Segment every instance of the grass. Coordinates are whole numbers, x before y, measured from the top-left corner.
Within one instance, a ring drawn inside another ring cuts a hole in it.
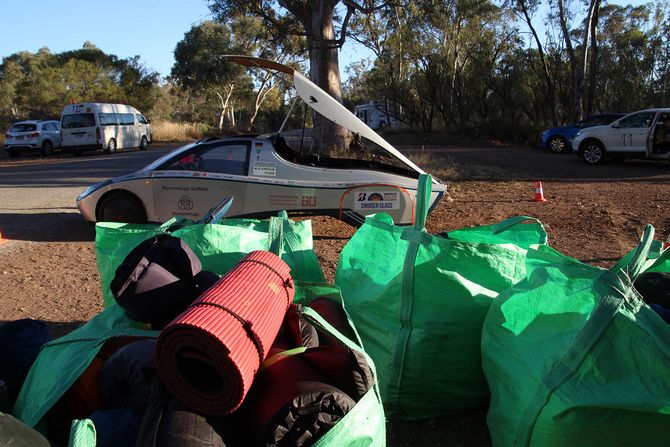
[[[152,133],[152,137],[154,141],[165,142],[179,142],[197,140],[202,138],[211,133],[210,129],[207,125],[200,123],[177,123],[166,121],[155,121],[151,123]]]
[[[443,180],[458,177],[459,169],[451,157],[440,157],[428,151],[414,151],[410,152],[406,152],[405,155],[418,166],[428,173],[439,179]]]

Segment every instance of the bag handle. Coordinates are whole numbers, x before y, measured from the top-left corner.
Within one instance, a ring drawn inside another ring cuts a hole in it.
[[[362,347],[358,345],[356,341],[349,339],[340,332],[334,327],[317,312],[307,305],[301,306],[300,312],[310,323],[320,328],[327,334],[337,339],[341,343],[350,349],[362,353],[365,357],[374,374],[375,380],[376,383],[376,371],[372,360]]]
[[[276,217],[274,216],[270,218],[268,234],[268,250],[281,258],[283,253],[284,235],[284,224],[289,220],[286,211],[280,211]]]
[[[258,373],[262,372],[269,367],[283,360],[303,353],[307,351],[307,347],[301,346],[299,347],[282,351],[270,356],[263,361],[259,367]]]
[[[71,423],[68,447],[85,446],[92,446],[96,445],[97,439],[97,432],[93,421],[89,419],[73,419]]]
[[[495,224],[491,227],[493,234],[498,234],[508,230],[512,227],[523,222],[528,221],[533,221],[541,225],[542,225],[539,219],[533,217],[520,215],[521,216],[514,216]]]
[[[643,233],[640,243],[637,247],[633,255],[627,264],[619,267],[618,265],[613,268],[613,270],[617,270],[619,268],[626,273],[632,283],[644,269],[647,260],[648,260],[655,234],[655,229],[652,225],[647,224]]]
[[[424,229],[428,213],[431,193],[432,191],[432,176],[429,174],[420,174],[418,181],[418,186],[415,205],[414,228],[421,231]]]
[[[177,230],[183,227],[191,225],[194,222],[181,216],[175,216],[157,227],[158,230],[162,232],[169,233]]]

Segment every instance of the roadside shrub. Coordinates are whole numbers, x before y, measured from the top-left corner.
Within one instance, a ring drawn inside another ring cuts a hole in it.
[[[154,141],[176,142],[197,140],[203,138],[209,130],[207,125],[200,123],[193,123],[173,122],[161,120],[151,122],[152,132],[152,137]]]

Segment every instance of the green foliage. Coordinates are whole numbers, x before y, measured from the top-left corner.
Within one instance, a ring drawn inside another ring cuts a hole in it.
[[[172,77],[178,81],[184,88],[200,88],[210,86],[219,86],[234,82],[242,71],[239,66],[222,57],[227,54],[239,54],[241,49],[234,43],[231,31],[227,26],[210,21],[206,21],[191,28],[177,45],[174,52],[175,64],[172,69]]]
[[[485,0],[432,0],[417,3],[403,0],[399,6],[380,10],[373,16],[353,22],[351,32],[357,41],[367,46],[377,56],[370,68],[360,65],[349,67],[349,79],[345,88],[351,106],[373,100],[385,100],[397,105],[402,112],[400,119],[410,128],[424,130],[443,129],[466,134],[488,134],[501,139],[534,143],[541,128],[574,121],[573,82],[569,57],[562,40],[554,37],[562,34],[556,16],[556,1],[543,2],[550,6],[548,17],[534,17],[534,21],[545,21],[546,34],[542,48],[552,89],[553,107],[547,96],[548,89],[539,51],[534,40],[530,39],[520,6],[524,5],[530,15],[543,11],[540,0],[496,2]],[[587,75],[595,69],[592,112],[631,112],[642,108],[667,106],[670,101],[670,2],[663,0],[636,7],[605,4],[600,7],[597,38],[598,53],[593,67],[587,67]],[[584,12],[579,2],[565,2],[570,34],[577,58],[583,58]]]
[[[82,49],[57,54],[53,54],[46,48],[40,49],[37,53],[21,52],[5,57],[0,65],[0,121],[5,124],[17,119],[58,118],[64,106],[72,101],[81,102],[87,101],[128,103],[144,111],[150,110],[157,98],[157,73],[148,72],[141,64],[138,57],[120,60],[117,56],[105,54],[88,41]]]
[[[210,123],[222,131],[226,128],[245,131],[254,130],[259,131],[276,130],[281,123],[280,111],[283,97],[288,85],[265,70],[248,70],[224,57],[231,54],[243,54],[277,61],[292,66],[298,65],[291,53],[298,45],[299,39],[283,38],[280,45],[274,44],[268,30],[259,17],[241,16],[228,16],[225,21],[220,23],[209,21],[196,25],[184,35],[184,39],[177,44],[175,51],[175,63],[169,85],[162,88],[162,96],[159,102],[162,115],[167,119],[189,122],[196,121]],[[173,108],[172,112],[167,113],[166,108],[171,101]]]

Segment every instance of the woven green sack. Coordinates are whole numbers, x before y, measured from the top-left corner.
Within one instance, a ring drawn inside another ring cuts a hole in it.
[[[419,419],[440,416],[483,405],[488,401],[489,393],[482,373],[480,348],[481,328],[487,311],[499,292],[525,278],[527,273],[525,262],[527,247],[546,244],[547,237],[542,225],[533,218],[516,217],[492,226],[477,227],[450,232],[447,238],[428,234],[424,229],[430,186],[430,176],[422,176],[419,181],[415,226],[406,227],[395,226],[387,214],[377,214],[369,217],[344,248],[339,260],[335,283],[341,288],[345,306],[359,333],[365,349],[374,361],[378,372],[381,393],[387,415],[394,418]]]
[[[349,413],[314,444],[314,447],[384,447],[386,443],[385,415],[378,386],[377,375],[374,363],[367,353],[362,349],[360,340],[349,340],[334,328],[314,311],[308,307],[310,302],[317,298],[324,297],[343,303],[340,291],[336,286],[327,284],[312,284],[297,282],[296,287],[296,295],[293,302],[306,305],[303,309],[303,315],[313,324],[334,337],[351,349],[362,353],[365,357],[375,378],[374,386],[360,399]],[[357,330],[349,318],[351,326],[358,337]]]
[[[296,222],[290,221],[284,211],[278,216],[268,220],[244,219],[226,219],[214,224],[197,224],[182,218],[175,218],[161,225],[104,222],[96,224],[96,257],[101,280],[101,286],[105,307],[115,302],[110,286],[117,268],[134,247],[143,241],[158,234],[168,233],[185,241],[201,261],[203,269],[222,275],[235,265],[248,253],[255,250],[271,250],[273,244],[281,243],[283,248],[281,257],[291,268],[291,274],[297,280],[313,282],[325,282],[324,276],[317,257],[313,250],[311,221],[307,220]]]
[[[484,324],[482,340],[483,367],[492,393],[488,422],[494,446],[667,446],[670,441],[670,326],[640,298],[632,283],[643,271],[668,271],[670,251],[660,252],[658,242],[653,242],[653,227],[647,225],[639,247],[610,270],[592,267],[558,254],[545,251],[529,251],[527,263],[535,266],[527,279],[501,294],[493,304]]]

